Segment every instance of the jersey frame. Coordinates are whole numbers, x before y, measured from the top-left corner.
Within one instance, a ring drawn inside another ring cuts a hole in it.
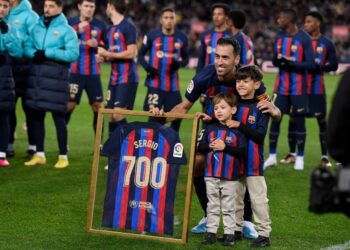
[[[98,116],[94,149],[94,151],[90,188],[87,219],[87,224],[86,228],[87,232],[108,235],[114,235],[132,238],[139,238],[182,244],[187,243],[188,237],[188,232],[192,194],[193,170],[195,158],[198,127],[198,119],[195,115],[174,113],[165,113],[160,117],[168,118],[185,119],[192,120],[192,133],[190,149],[190,155],[188,159],[188,168],[184,214],[181,238],[176,238],[142,234],[126,232],[113,231],[93,228],[94,211],[95,205],[98,171],[100,156],[100,148],[103,123],[103,116],[106,114],[116,114],[128,116],[137,116],[150,117],[155,116],[150,113],[143,111],[127,110],[118,108],[112,109],[105,109],[99,109]]]

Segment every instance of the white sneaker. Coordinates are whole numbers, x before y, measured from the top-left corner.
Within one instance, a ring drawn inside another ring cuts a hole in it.
[[[255,226],[252,222],[248,221],[244,221],[243,228],[243,235],[245,238],[254,239],[258,238],[258,234],[256,230],[255,231]]]
[[[297,156],[296,159],[294,166],[294,170],[303,170],[304,168],[304,157],[302,156]]]
[[[276,154],[270,154],[269,156],[264,163],[264,171],[267,168],[276,166],[277,165],[277,161]]]
[[[205,217],[203,217],[196,226],[191,229],[191,232],[197,234],[205,233],[207,230],[206,226],[207,218]]]

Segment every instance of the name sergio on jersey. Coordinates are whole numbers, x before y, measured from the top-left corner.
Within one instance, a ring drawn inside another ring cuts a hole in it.
[[[150,140],[139,140],[134,142],[134,148],[136,149],[145,147],[150,148],[153,150],[157,150],[158,146],[158,143],[154,141]]]

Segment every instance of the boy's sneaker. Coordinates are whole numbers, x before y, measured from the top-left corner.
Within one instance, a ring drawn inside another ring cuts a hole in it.
[[[0,167],[8,167],[10,164],[6,159],[0,159]]]
[[[57,169],[62,169],[68,167],[69,164],[68,159],[63,158],[65,157],[59,156],[58,160],[56,164],[53,166]]]
[[[223,239],[223,245],[226,246],[233,246],[235,243],[234,238],[234,234],[224,234]]]
[[[304,161],[303,156],[297,156],[296,159],[294,166],[294,170],[303,170],[304,168]]]
[[[258,238],[253,241],[250,246],[252,248],[267,247],[271,245],[270,241],[268,237],[260,236],[259,234]]]
[[[255,226],[252,222],[248,221],[244,221],[243,228],[243,235],[245,238],[254,239],[258,238],[258,234],[256,230],[255,231]]]
[[[203,233],[205,233],[207,230],[206,226],[207,218],[205,217],[203,217],[196,226],[192,228],[191,232],[194,233],[198,234]]]
[[[328,167],[328,168],[332,167],[332,165],[330,161],[329,161],[327,157],[323,156],[322,158],[321,156],[321,161],[320,165],[323,167]]]
[[[203,242],[202,240],[202,244],[209,245],[207,244],[212,244],[216,242],[216,234],[214,233],[206,233]]]
[[[264,163],[264,167],[263,165],[264,171],[267,168],[276,166],[277,165],[277,161],[276,156],[272,156],[270,155],[266,160]]]
[[[38,156],[40,155],[35,154],[32,159],[24,163],[25,167],[26,166],[42,165],[46,163],[46,158],[44,157]]]
[[[296,156],[290,153],[289,154],[285,156],[281,161],[280,159],[280,163],[284,164],[288,164],[293,163],[296,161]]]
[[[234,231],[234,240],[235,242],[238,241],[242,240],[243,238],[242,232],[238,231]],[[221,237],[217,237],[217,241],[222,242],[224,241],[224,237],[222,235]]]
[[[28,161],[32,159],[36,152],[36,151],[28,149],[27,152],[26,158]]]

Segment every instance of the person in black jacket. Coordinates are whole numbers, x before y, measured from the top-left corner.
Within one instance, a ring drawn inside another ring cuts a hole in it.
[[[6,159],[6,153],[7,145],[9,141],[10,130],[9,117],[9,113],[14,110],[15,106],[15,101],[14,82],[11,68],[10,64],[9,55],[15,57],[20,57],[24,54],[19,40],[14,29],[7,24],[4,19],[7,15],[10,9],[10,4],[8,0],[0,0],[0,22],[0,167],[5,167],[9,166],[9,162]]]

